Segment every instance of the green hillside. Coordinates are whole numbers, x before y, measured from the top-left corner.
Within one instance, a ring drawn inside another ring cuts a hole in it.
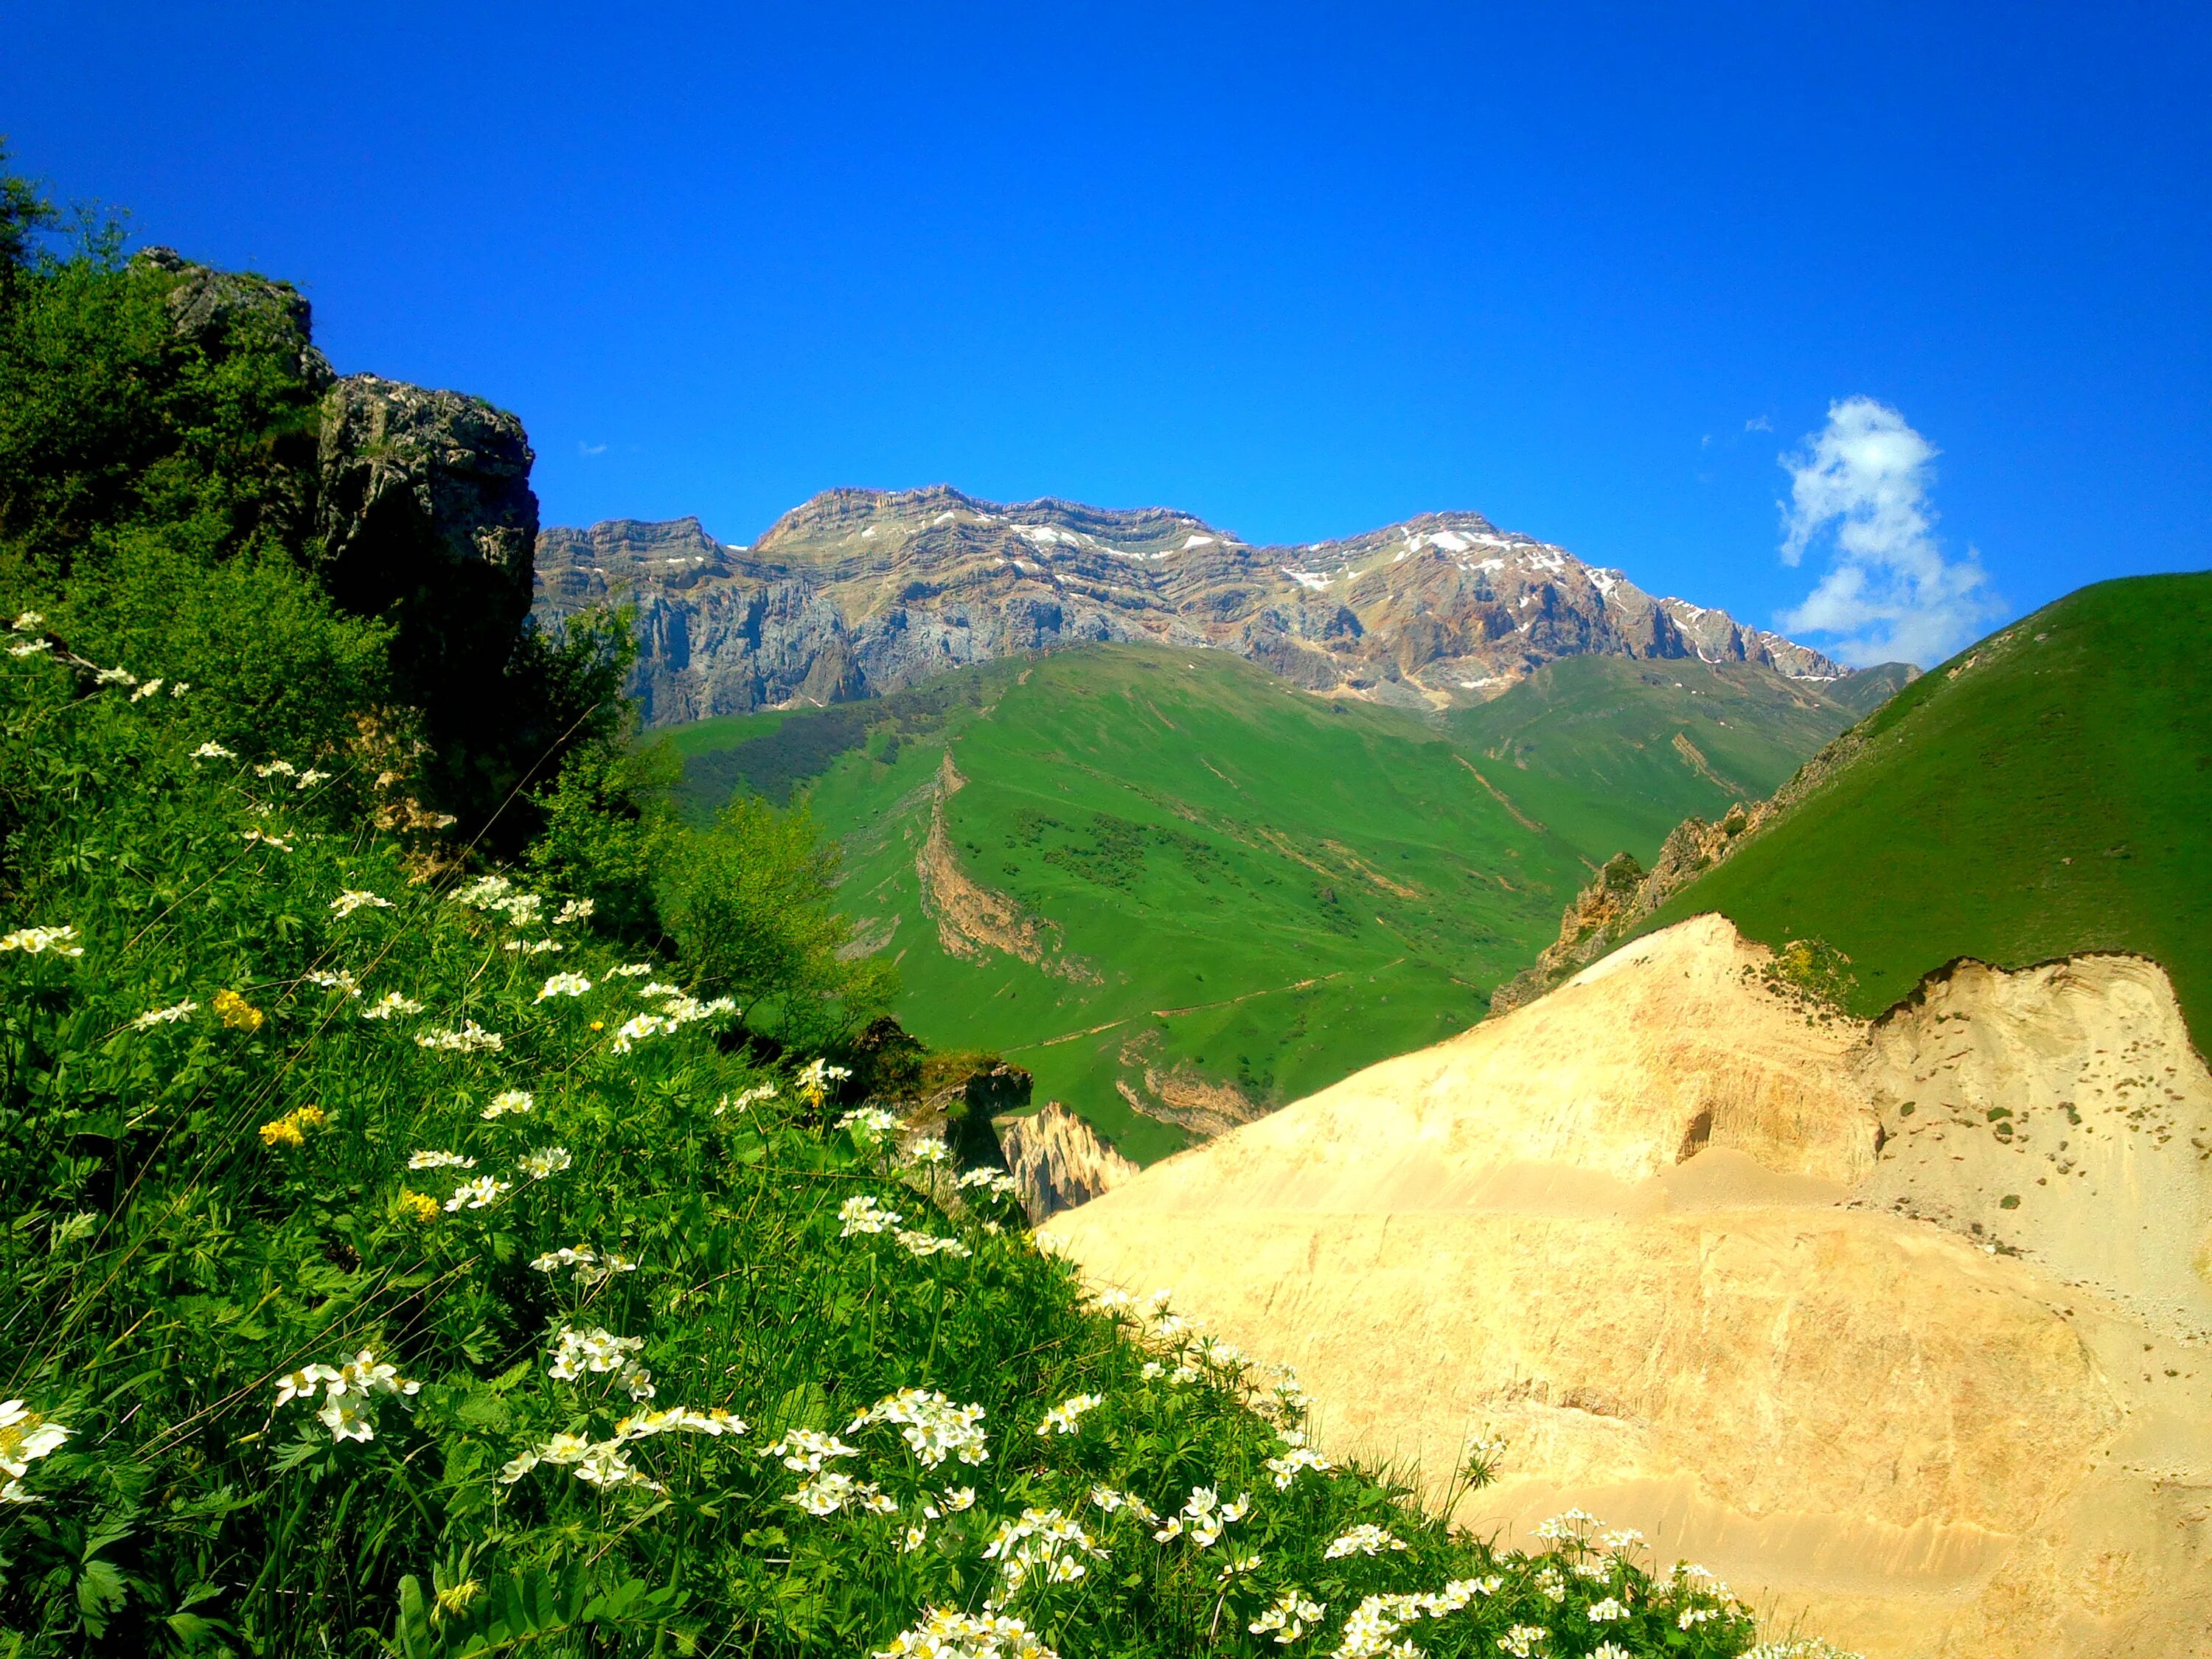
[[[1820,693],[1756,669],[1581,659],[1554,665],[1498,703],[1440,722],[1357,702],[1316,698],[1227,654],[1112,646],[980,666],[877,702],[678,727],[686,811],[703,817],[738,789],[782,799],[800,786],[848,860],[842,898],[870,942],[896,957],[905,986],[899,1017],[933,1045],[995,1048],[1036,1073],[1038,1097],[1064,1100],[1142,1161],[1174,1151],[1212,1112],[1270,1108],[1479,1019],[1490,989],[1534,959],[1592,864],[1625,846],[1647,857],[1680,817],[1769,792],[1852,717]],[[1032,935],[1013,950],[945,939],[921,872],[938,812],[945,823],[938,865],[998,896]],[[958,786],[940,773],[949,748]]]
[[[1924,974],[1961,955],[2011,967],[2092,949],[2142,952],[2166,966],[2201,1046],[2212,1030],[2212,574],[2124,579],[2082,589],[1989,638],[1907,688],[1862,727],[1864,745],[1822,787],[1732,858],[1679,893],[1649,921],[1647,931],[1702,911],[1721,911],[1748,935],[1774,945],[1801,937],[1824,939],[1851,957],[1856,1011],[1872,1016],[1910,992]]]
[[[1496,700],[1450,716],[1452,735],[1507,771],[1491,771],[1527,811],[1595,862],[1625,850],[1648,863],[1668,832],[1686,816],[1716,818],[1733,802],[1771,794],[1809,756],[1892,691],[1902,675],[1879,669],[1837,683],[1790,682],[1759,667],[1740,664],[1637,660],[1592,654],[1553,661]]]

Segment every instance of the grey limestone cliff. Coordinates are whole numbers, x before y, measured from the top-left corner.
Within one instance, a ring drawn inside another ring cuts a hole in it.
[[[1296,546],[1251,546],[1188,514],[1168,509],[1106,510],[1049,499],[1003,507],[939,486],[907,492],[833,489],[787,513],[750,548],[716,541],[693,519],[546,529],[538,539],[537,609],[549,618],[616,599],[634,607],[640,653],[632,686],[653,726],[789,703],[842,701],[897,690],[949,668],[1004,655],[1087,642],[1136,641],[1232,650],[1309,689],[1435,708],[1492,696],[1546,661],[1580,653],[1754,661],[1790,677],[1829,678],[1844,672],[1818,653],[1703,606],[1647,594],[1624,576],[1468,513],[1433,514],[1351,538]]]

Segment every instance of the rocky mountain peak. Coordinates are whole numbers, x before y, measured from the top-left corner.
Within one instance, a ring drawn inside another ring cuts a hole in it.
[[[1170,508],[1105,509],[1051,498],[1000,505],[939,485],[908,491],[833,489],[787,512],[749,548],[715,542],[694,520],[546,530],[538,540],[538,607],[551,617],[622,594],[637,610],[641,653],[633,687],[656,725],[783,703],[878,695],[964,663],[1065,644],[1127,641],[1233,650],[1313,690],[1435,709],[1497,695],[1548,660],[1583,653],[1753,662],[1794,678],[1834,678],[1844,672],[1820,653],[1688,601],[1650,595],[1625,575],[1467,512],[1433,513],[1356,536],[1297,545],[1254,546],[1190,514]]]

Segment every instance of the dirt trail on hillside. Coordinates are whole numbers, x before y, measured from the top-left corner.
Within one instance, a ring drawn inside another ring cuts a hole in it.
[[[1096,1279],[1142,1291],[1173,1285],[1181,1307],[1261,1358],[1294,1363],[1316,1401],[1319,1438],[1334,1451],[1414,1466],[1438,1486],[1476,1433],[1510,1442],[1503,1480],[1462,1503],[1461,1520],[1524,1540],[1538,1520],[1572,1504],[1647,1533],[1662,1565],[1682,1554],[1714,1568],[1761,1611],[1882,1659],[2212,1654],[2212,1085],[2160,970],[2136,958],[2096,957],[2008,974],[1964,963],[1878,1024],[1814,1022],[1760,981],[1767,954],[1710,915],[1632,943],[1539,1001],[1430,1049],[1394,1060],[1133,1178],[1048,1229]]]

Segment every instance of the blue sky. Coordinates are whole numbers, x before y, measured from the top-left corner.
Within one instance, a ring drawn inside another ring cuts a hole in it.
[[[950,482],[981,495],[1183,506],[1253,540],[1316,540],[1435,508],[1471,508],[1683,595],[1878,654],[1902,641],[1919,653],[2102,575],[2204,566],[2212,474],[2212,10],[2199,5],[1007,6],[279,6],[70,3],[0,13],[0,118],[18,162],[66,193],[128,205],[141,238],[296,280],[335,363],[486,395],[528,422],[547,522],[694,514],[736,542],[819,488]]]

